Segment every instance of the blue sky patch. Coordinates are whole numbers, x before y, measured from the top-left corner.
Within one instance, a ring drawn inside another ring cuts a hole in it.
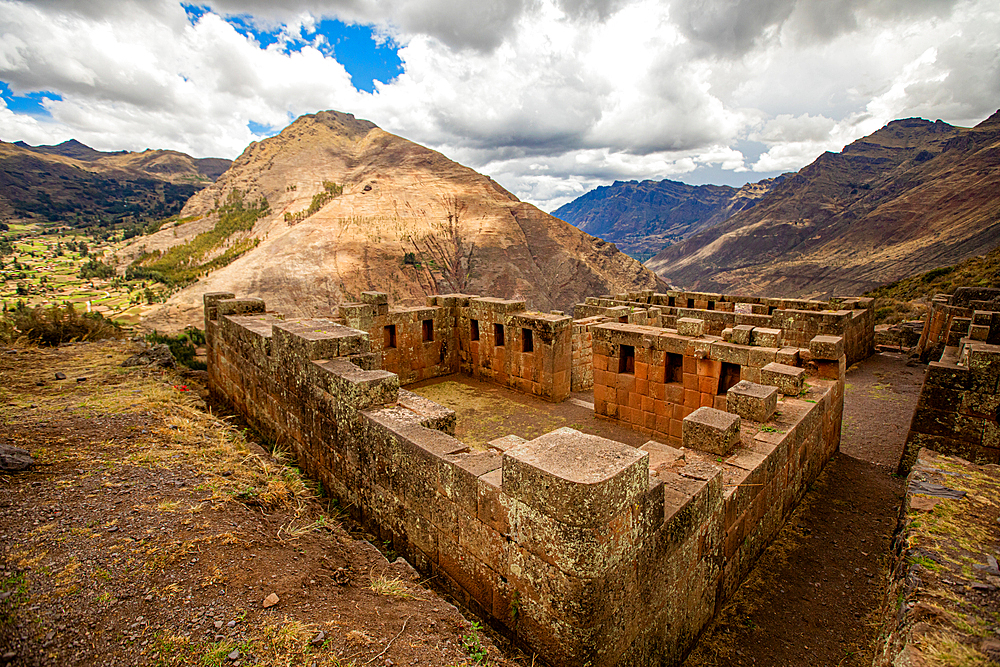
[[[332,50],[332,54],[344,67],[350,75],[355,88],[369,92],[374,92],[374,80],[389,83],[403,72],[402,62],[398,55],[399,45],[390,39],[384,40],[377,39],[372,25],[347,25],[335,20],[322,20],[317,26],[316,34],[325,37],[326,47],[323,51]]]
[[[0,96],[9,110],[15,113],[51,118],[51,114],[43,105],[44,99],[57,100],[63,99],[59,94],[49,91],[41,91],[20,95],[15,95],[6,82],[0,81]]]
[[[180,3],[186,13],[189,23],[192,25],[196,24],[201,17],[210,11],[207,6],[193,5],[195,4]]]
[[[247,124],[249,130],[255,135],[269,137],[277,133],[273,126],[256,122],[257,121],[250,120]]]
[[[258,25],[253,16],[248,14],[224,16],[224,20],[243,36],[256,41],[263,50],[281,41],[284,53],[297,52],[309,45],[315,46],[323,55],[336,59],[347,71],[355,88],[363,91],[374,92],[374,81],[389,83],[403,71],[403,65],[398,53],[400,46],[390,39],[384,39],[376,35],[375,26],[363,25],[347,25],[338,20],[324,19],[318,22],[313,30],[302,28],[298,34],[283,34],[285,27],[269,28]],[[183,5],[191,21],[196,21],[208,10],[194,5]]]

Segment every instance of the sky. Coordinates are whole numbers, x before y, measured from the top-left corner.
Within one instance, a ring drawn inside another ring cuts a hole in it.
[[[1000,108],[1000,4],[993,0],[369,0],[215,0],[194,4],[157,0],[0,0],[0,140],[49,145],[74,138],[99,150],[175,149],[195,156],[236,158],[250,143],[275,134],[300,115],[331,109],[356,115],[488,175],[521,198],[549,211],[594,188],[618,180],[664,179],[738,186],[806,166],[824,151],[834,151],[896,119],[916,116],[972,127]]]

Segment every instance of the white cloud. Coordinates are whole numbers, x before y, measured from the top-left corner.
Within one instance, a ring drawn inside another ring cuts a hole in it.
[[[46,104],[52,118],[36,118],[0,107],[0,139],[50,144],[72,137],[103,150],[169,147],[197,155],[236,156],[253,138],[248,122],[281,128],[297,115],[330,108],[353,113],[486,173],[519,196],[549,210],[595,186],[617,179],[675,178],[717,173],[732,183],[805,166],[825,150],[837,150],[895,118],[914,115],[972,125],[995,111],[1000,99],[1000,11],[993,0],[679,0],[493,0],[483,3],[455,3],[451,0],[209,0],[210,11],[193,25],[179,3],[168,0],[0,0],[0,77],[18,94],[48,90],[62,97]],[[323,17],[369,24],[400,45],[403,73],[371,94],[356,90],[343,66],[313,45],[289,51],[287,42]],[[279,42],[264,49],[223,20],[222,14],[244,14],[247,20],[285,32]]]

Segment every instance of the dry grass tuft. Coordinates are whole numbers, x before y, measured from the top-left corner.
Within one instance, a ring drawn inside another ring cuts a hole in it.
[[[384,574],[371,578],[370,588],[376,595],[399,598],[413,598],[414,596],[409,591],[407,584],[398,577],[390,577]]]

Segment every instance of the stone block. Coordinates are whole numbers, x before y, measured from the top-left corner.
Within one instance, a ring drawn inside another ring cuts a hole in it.
[[[826,360],[835,361],[840,359],[844,354],[844,342],[843,337],[837,336],[819,335],[814,337],[810,340],[809,347],[812,359],[817,360]]]
[[[805,369],[785,365],[773,362],[768,364],[761,369],[761,384],[777,387],[785,396],[797,396],[802,392],[805,374]]]
[[[682,443],[685,448],[691,448],[723,456],[728,455],[738,443],[740,438],[740,419],[738,415],[708,407],[701,407],[684,418],[682,426]]]
[[[782,333],[780,329],[776,329],[760,327],[755,327],[751,334],[751,345],[762,347],[777,348],[781,347]]]
[[[766,347],[749,347],[748,365],[755,368],[761,368],[776,361],[778,348]]]
[[[685,336],[698,337],[704,334],[705,321],[701,319],[683,317],[676,320],[678,334]]]
[[[205,315],[208,320],[216,320],[218,315],[218,301],[233,299],[235,295],[229,292],[212,292],[203,294],[203,302],[205,310]]]
[[[732,333],[731,342],[740,345],[750,345],[754,326],[747,324],[738,324],[732,328]]]
[[[766,422],[771,418],[776,409],[778,390],[775,386],[766,386],[743,380],[728,390],[726,399],[728,411],[738,415],[742,418],[757,422]]]
[[[387,294],[378,292],[370,291],[372,292],[361,292],[361,302],[366,304],[375,305],[388,303],[388,299]]]
[[[219,316],[230,315],[244,315],[265,312],[265,304],[262,299],[254,297],[244,298],[221,299],[216,302],[217,312]]]
[[[515,435],[507,435],[488,442],[487,446],[491,449],[501,452],[505,452],[514,447],[527,442],[525,439]]]
[[[800,359],[799,348],[793,347],[785,347],[778,350],[775,361],[779,363],[792,366],[796,366],[800,365]]]
[[[982,325],[974,324],[969,327],[969,336],[972,340],[979,341],[986,341],[989,336],[990,329],[989,325]]]
[[[981,325],[989,326],[992,315],[992,311],[977,310],[973,312],[972,322],[972,326]]]
[[[607,522],[634,502],[648,489],[648,454],[624,444],[567,428],[561,428],[503,452],[502,490],[508,495],[562,523],[577,526],[592,526]]]

